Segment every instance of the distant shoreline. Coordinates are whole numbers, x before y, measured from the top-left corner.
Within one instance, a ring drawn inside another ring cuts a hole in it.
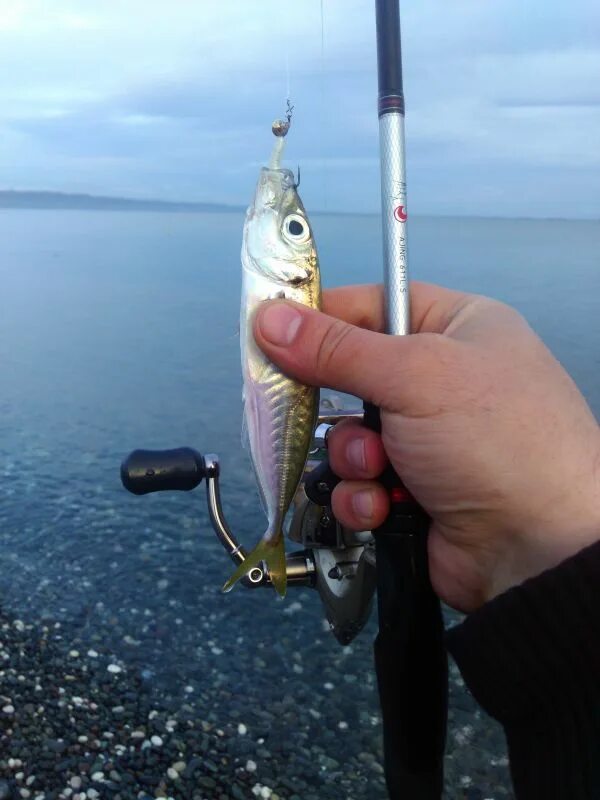
[[[140,199],[95,195],[83,193],[68,193],[49,191],[0,190],[0,209],[23,210],[107,211],[132,212],[205,213],[245,213],[246,207],[217,203],[173,201],[150,199]],[[529,221],[573,221],[596,222],[600,221],[597,217],[580,218],[572,217],[542,217],[526,216],[516,217],[493,215],[458,216],[447,214],[415,214],[416,217],[425,217],[443,219],[514,220]],[[327,216],[378,216],[378,212],[316,210],[311,211],[312,215]]]
[[[127,211],[198,212],[242,212],[245,208],[222,204],[191,202],[181,202],[150,199],[138,199],[70,193],[47,191],[30,191],[0,190],[0,209],[63,210],[104,210]]]

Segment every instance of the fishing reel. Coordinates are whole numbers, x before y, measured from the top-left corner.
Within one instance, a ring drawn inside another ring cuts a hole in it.
[[[327,436],[330,429],[342,419],[362,417],[362,411],[345,411],[338,408],[334,400],[327,399],[322,404],[306,468],[292,505],[288,538],[304,549],[286,554],[287,583],[289,588],[308,587],[316,589],[320,596],[332,632],[341,644],[346,645],[359,633],[369,619],[376,585],[375,548],[371,532],[353,532],[343,527],[334,517],[331,507],[331,495],[339,479],[331,470],[327,456]],[[236,567],[246,559],[247,553],[227,523],[220,498],[220,463],[217,454],[201,454],[190,447],[161,451],[135,450],[121,464],[121,481],[127,490],[137,495],[170,490],[188,491],[194,489],[205,479],[209,515],[215,534]],[[264,566],[256,566],[240,581],[246,588],[253,589],[271,586],[270,576]]]

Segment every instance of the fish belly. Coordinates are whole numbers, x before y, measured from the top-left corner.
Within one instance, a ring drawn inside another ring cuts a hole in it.
[[[269,521],[269,532],[280,536],[283,520],[301,479],[311,442],[317,404],[317,390],[300,384],[284,376],[266,363],[260,382],[250,381],[247,387],[245,408],[251,455],[257,481]]]
[[[267,359],[255,343],[252,328],[253,317],[258,304],[263,300],[277,295],[273,286],[252,286],[248,287],[242,317],[244,342],[242,348],[242,366],[244,378],[244,413],[250,451],[258,485],[269,522],[269,532],[280,536],[283,519],[290,505],[302,476],[311,442],[318,406],[318,389],[304,385],[285,375]],[[290,299],[295,299],[289,291]]]

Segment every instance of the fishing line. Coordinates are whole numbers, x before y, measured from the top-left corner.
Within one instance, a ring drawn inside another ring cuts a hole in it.
[[[291,94],[290,85],[291,82],[290,77],[290,68],[289,53],[286,49],[286,102],[289,108],[290,102],[290,98]]]
[[[276,138],[269,162],[269,169],[278,170],[282,168],[282,161],[285,144],[285,138],[289,130],[291,124],[294,107],[291,102],[291,80],[290,57],[289,48],[285,48],[285,94],[286,106],[285,117],[275,119],[272,125],[272,132]],[[285,19],[285,5],[282,11],[282,29]]]
[[[321,56],[323,62],[324,54],[324,0],[320,0],[321,20]]]
[[[320,78],[321,110],[321,120],[322,118],[321,131],[325,132],[329,129],[326,123],[326,102],[325,79],[325,21],[324,0],[320,0],[321,43],[321,74]],[[327,211],[328,206],[327,189],[327,181],[325,163],[325,156],[323,153],[322,182],[323,211]],[[324,143],[324,137],[320,140]]]

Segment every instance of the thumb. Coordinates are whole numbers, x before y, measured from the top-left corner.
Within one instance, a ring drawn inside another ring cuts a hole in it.
[[[436,358],[434,341],[443,338],[433,334],[420,334],[415,336],[395,337],[362,329],[302,305],[284,301],[271,301],[261,304],[256,315],[254,331],[256,341],[265,354],[286,373],[306,384],[334,389],[352,394],[388,410],[403,410],[409,398],[402,387],[410,387],[410,398],[417,399],[419,376],[424,377]]]

